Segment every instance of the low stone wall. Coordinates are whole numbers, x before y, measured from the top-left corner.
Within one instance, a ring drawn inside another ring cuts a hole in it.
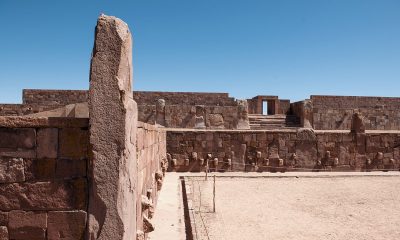
[[[151,219],[153,215],[158,196],[158,193],[162,186],[162,182],[166,168],[166,142],[166,132],[161,128],[140,122],[138,122],[137,137],[137,163],[138,167],[137,172],[137,190],[136,188],[137,198],[141,200],[137,202],[137,212],[136,216],[137,220],[137,228],[138,232],[143,232],[146,238],[148,233],[151,229]]]
[[[87,219],[87,204],[88,200],[87,179],[88,140],[88,119],[63,119],[4,117],[0,117],[0,239],[84,239]]]
[[[54,90],[32,89],[23,89],[23,104],[42,105],[66,105],[76,103],[87,102],[88,98],[88,90]]]
[[[164,99],[169,104],[174,105],[178,104],[195,105],[204,105],[227,106],[235,106],[236,102],[234,98],[230,97],[228,93],[218,93],[196,92],[166,92],[144,91],[133,91],[133,98],[139,105],[146,104],[154,104],[159,99]],[[23,89],[23,104],[44,105],[64,105],[83,102],[87,102],[88,98],[88,90],[54,90],[32,89]]]
[[[345,131],[318,131],[314,133],[310,130],[305,129],[295,130],[271,131],[203,131],[199,130],[175,131],[170,129],[167,133],[167,151],[170,155],[170,171],[197,171],[204,170],[207,158],[212,166],[214,159],[218,158],[218,170],[232,171],[277,170],[279,166],[278,159],[282,160],[281,169],[304,171],[315,169],[327,169],[339,171],[351,170],[358,171],[377,168],[378,161],[380,169],[387,168],[391,169],[399,167],[400,132],[395,133],[385,132],[373,132],[365,134],[356,134]],[[382,153],[383,160],[376,159],[378,153]],[[369,158],[372,165],[366,165]]]
[[[61,106],[40,105],[32,104],[0,104],[0,116],[20,116],[30,114],[32,114],[44,111],[52,110],[57,108]]]

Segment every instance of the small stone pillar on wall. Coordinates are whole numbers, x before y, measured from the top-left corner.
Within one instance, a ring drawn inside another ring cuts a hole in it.
[[[136,239],[136,201],[135,197],[136,179],[136,149],[137,107],[136,103],[132,98],[132,38],[127,24],[118,18],[102,15],[98,19],[95,34],[95,41],[92,55],[90,75],[89,104],[90,130],[90,143],[91,147],[89,170],[89,181],[90,185],[89,200],[88,239],[115,240]]]

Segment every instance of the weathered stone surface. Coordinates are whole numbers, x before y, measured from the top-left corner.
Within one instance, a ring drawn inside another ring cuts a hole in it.
[[[87,161],[86,159],[57,159],[56,174],[56,178],[68,179],[72,178],[81,177],[85,177],[86,175]]]
[[[352,119],[351,132],[356,133],[365,133],[365,128],[364,119],[361,115],[361,114],[357,112],[353,114]]]
[[[224,127],[224,120],[222,114],[209,114],[208,117],[209,124],[211,128],[223,129]]]
[[[0,240],[9,240],[8,230],[6,226],[0,226]]]
[[[36,134],[35,129],[25,128],[0,128],[0,144],[1,148],[6,148],[15,149],[19,148],[28,149],[35,147],[36,143]]]
[[[237,100],[238,102],[238,111],[237,115],[238,115],[237,129],[250,129],[250,126],[248,114],[248,104],[246,100]]]
[[[47,182],[25,183],[4,184],[0,184],[0,211],[7,211],[20,209],[27,210],[58,210],[81,209],[85,209],[86,205],[86,198],[87,194],[86,187],[86,180],[81,179],[65,182]]]
[[[0,183],[6,183],[21,182],[25,181],[24,167],[24,163],[23,159],[19,158],[0,158]]]
[[[25,170],[25,177],[27,181],[35,180],[36,181],[50,180],[55,178],[56,159],[26,159],[24,160]]]
[[[9,214],[9,224],[8,226],[10,239],[29,239],[42,240],[46,239],[47,217],[46,213],[29,212],[19,211],[11,211]]]
[[[73,158],[77,159],[86,158],[88,154],[88,148],[89,134],[87,130],[76,128],[64,128],[59,130],[59,154],[58,154],[60,158]]]
[[[89,221],[88,225],[89,239],[103,239],[128,240],[136,237],[136,199],[135,195],[136,169],[135,151],[137,120],[137,106],[132,97],[132,41],[130,32],[126,23],[117,18],[101,15],[98,20],[96,28],[95,41],[91,64],[89,98],[90,132],[90,143],[92,148],[91,159],[91,200],[89,204]]]
[[[58,144],[58,129],[56,128],[42,128],[38,130],[37,135],[37,158],[57,158]]]
[[[0,212],[0,226],[7,226],[8,224],[8,212]]]
[[[53,240],[80,240],[84,239],[84,234],[86,226],[86,212],[82,211],[57,211],[53,212],[48,212],[48,223],[47,238]]]
[[[0,116],[0,127],[11,128],[27,128],[54,127],[61,128],[70,127],[83,128],[88,126],[89,121],[85,118],[73,118],[75,119],[67,118],[63,118],[41,117],[36,117],[14,116]]]
[[[36,153],[35,149],[36,143],[36,133],[35,129],[27,128],[0,128],[0,156],[11,157],[20,157],[25,158],[36,157]]]

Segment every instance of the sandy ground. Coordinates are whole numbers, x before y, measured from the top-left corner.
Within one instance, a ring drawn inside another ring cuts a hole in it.
[[[400,239],[400,175],[388,176],[343,176],[317,177],[304,176],[279,178],[273,177],[247,178],[235,177],[216,177],[216,213],[212,213],[212,177],[205,183],[204,178],[196,177],[186,177],[188,196],[193,200],[188,202],[191,210],[194,239],[259,240],[271,239],[278,240],[294,239],[298,240],[341,239],[345,240],[380,239],[389,240]]]

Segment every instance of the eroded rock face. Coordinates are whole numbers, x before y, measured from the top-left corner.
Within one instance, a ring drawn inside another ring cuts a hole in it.
[[[134,239],[136,232],[136,204],[135,189],[137,172],[135,156],[136,152],[137,106],[132,97],[132,38],[127,24],[118,18],[102,15],[98,19],[95,36],[95,40],[91,63],[89,98],[90,134],[91,155],[90,164],[91,168],[90,178],[91,184],[89,206],[88,239],[111,239],[120,240]]]

